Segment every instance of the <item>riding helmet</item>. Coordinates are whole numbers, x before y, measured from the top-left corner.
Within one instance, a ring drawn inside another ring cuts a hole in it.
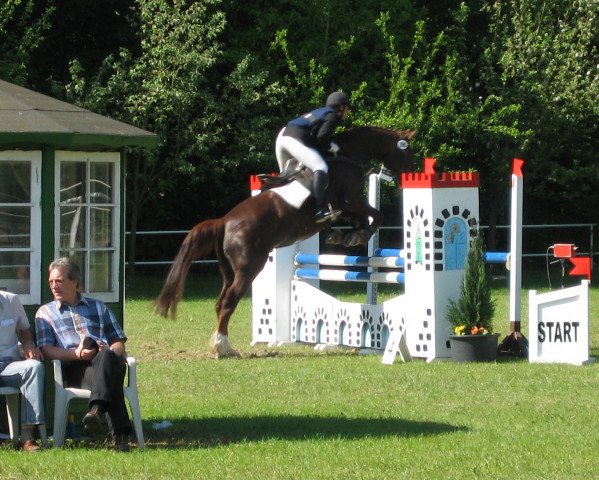
[[[350,101],[349,97],[346,93],[339,91],[331,93],[327,98],[326,106],[332,107],[343,106],[350,106]]]

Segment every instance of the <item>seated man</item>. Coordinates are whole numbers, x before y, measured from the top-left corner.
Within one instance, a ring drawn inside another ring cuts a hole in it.
[[[40,307],[35,319],[38,344],[45,358],[49,360],[59,359],[63,364],[63,372],[65,380],[70,386],[91,390],[89,405],[90,410],[83,419],[84,426],[89,430],[95,430],[100,425],[101,415],[107,412],[112,433],[115,441],[114,448],[119,451],[129,451],[128,439],[131,433],[131,426],[125,404],[123,389],[123,383],[126,370],[125,349],[126,337],[113,314],[104,303],[94,299],[81,296],[78,292],[80,277],[80,268],[71,258],[62,257],[52,262],[49,267],[49,285],[55,300]]]
[[[22,305],[17,295],[0,290],[0,386],[8,386],[20,389],[22,395],[21,410],[21,446],[24,451],[31,452],[39,451],[40,447],[33,438],[33,430],[35,425],[45,424],[43,403],[44,369],[40,361],[41,354],[34,344],[32,330]],[[20,340],[23,350],[22,355],[19,346]]]

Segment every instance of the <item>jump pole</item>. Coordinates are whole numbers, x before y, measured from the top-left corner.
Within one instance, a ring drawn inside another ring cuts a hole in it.
[[[369,175],[368,202],[374,208],[380,211],[380,184],[381,180],[391,182],[393,179],[381,168],[380,173],[373,173]],[[367,249],[367,255],[371,257],[374,256],[376,251],[379,247],[379,229],[369,238]],[[378,287],[376,283],[367,283],[367,304],[376,304],[378,301]],[[368,272],[376,272],[373,268],[369,267]]]
[[[523,196],[523,177],[522,168],[524,161],[514,157],[512,165],[511,188],[511,216],[510,239],[510,254],[508,258],[510,267],[510,300],[509,304],[510,332],[504,339],[499,348],[500,352],[505,352],[524,357],[528,357],[528,340],[521,334],[521,293],[522,271],[522,224]]]
[[[374,174],[369,175],[369,180],[368,199],[371,206],[378,210],[380,209],[380,181],[381,179],[380,174]],[[367,304],[376,304],[378,299],[378,284],[373,282],[367,284],[366,291],[367,289]],[[369,257],[373,256],[375,251],[378,247],[379,233],[378,229],[370,238],[368,242],[367,253]],[[373,272],[375,271],[370,265],[367,272]]]

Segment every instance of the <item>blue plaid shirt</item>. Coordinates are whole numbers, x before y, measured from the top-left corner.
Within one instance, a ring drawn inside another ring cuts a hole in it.
[[[50,345],[68,349],[77,347],[83,337],[88,336],[97,341],[101,341],[109,345],[120,340],[124,342],[127,338],[113,314],[103,302],[90,298],[80,296],[75,305],[67,305],[55,300],[40,307],[35,316],[35,323],[37,342],[38,347]]]

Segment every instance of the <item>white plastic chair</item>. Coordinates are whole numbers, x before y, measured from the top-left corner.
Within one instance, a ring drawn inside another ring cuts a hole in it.
[[[20,423],[19,419],[20,407],[20,390],[12,387],[5,386],[0,388],[0,395],[5,395],[6,397],[7,419],[8,417],[9,434],[12,441],[16,443],[19,441],[20,431]],[[47,438],[45,424],[39,424],[38,428],[42,443],[45,448],[47,445]]]
[[[55,447],[62,447],[64,443],[65,430],[66,426],[69,402],[74,398],[89,399],[91,394],[90,390],[78,388],[64,387],[61,360],[52,360],[53,365],[55,388],[55,401],[53,442]],[[128,355],[127,360],[128,367],[127,369],[126,384],[123,389],[125,398],[127,398],[130,408],[139,449],[144,449],[144,440],[137,388],[136,359]]]

